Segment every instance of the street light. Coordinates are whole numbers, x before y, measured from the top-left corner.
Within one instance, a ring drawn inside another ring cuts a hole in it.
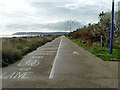
[[[117,24],[118,28],[118,37],[119,39],[120,31],[120,0],[118,3],[118,24],[117,22],[118,26]]]
[[[113,36],[114,24],[114,0],[112,0],[112,14],[111,25],[111,29],[110,42],[110,54],[112,54],[113,42]]]

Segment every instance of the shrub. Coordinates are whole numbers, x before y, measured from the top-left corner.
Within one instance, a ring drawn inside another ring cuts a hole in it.
[[[19,60],[25,55],[28,53],[29,53],[34,50],[38,48],[39,46],[43,45],[49,41],[53,40],[54,39],[56,38],[52,36],[53,37],[46,37],[48,36],[44,37],[40,37],[38,36],[36,37],[24,37],[10,38],[3,38],[2,47],[3,45],[2,50],[2,60],[1,62],[3,67],[15,62],[15,61]]]

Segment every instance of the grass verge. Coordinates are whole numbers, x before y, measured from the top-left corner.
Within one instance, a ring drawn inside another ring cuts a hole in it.
[[[113,50],[113,54],[109,54],[109,47],[103,47],[103,48],[96,46],[91,46],[89,47],[85,45],[79,41],[74,39],[71,39],[70,37],[66,37],[71,40],[75,43],[87,50],[96,56],[104,61],[120,61],[120,48],[118,47],[120,44],[120,43],[115,43]]]

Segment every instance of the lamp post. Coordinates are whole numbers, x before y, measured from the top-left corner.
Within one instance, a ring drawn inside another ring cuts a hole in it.
[[[118,26],[118,37],[119,39],[120,31],[120,0],[118,3],[118,24],[117,22]]]
[[[110,42],[110,54],[112,54],[113,42],[113,36],[114,24],[114,0],[112,0],[112,14],[111,25],[111,29]]]

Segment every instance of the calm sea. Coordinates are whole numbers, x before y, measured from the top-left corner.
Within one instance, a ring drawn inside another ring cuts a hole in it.
[[[38,36],[36,35],[0,35],[0,38],[8,38],[15,37],[19,37],[32,36]]]

